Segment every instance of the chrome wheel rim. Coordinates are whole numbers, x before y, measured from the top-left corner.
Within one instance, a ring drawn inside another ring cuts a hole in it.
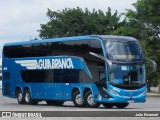
[[[80,96],[80,95],[79,93],[76,97],[76,99],[75,99],[77,104],[81,105],[85,102],[84,101]]]
[[[93,105],[96,103],[93,101],[93,97],[92,94],[90,94],[87,99],[88,103],[88,104]]]
[[[22,100],[22,93],[19,93],[17,97],[18,101],[21,102]]]
[[[30,94],[28,93],[26,93],[25,98],[26,103],[29,103],[30,99]]]

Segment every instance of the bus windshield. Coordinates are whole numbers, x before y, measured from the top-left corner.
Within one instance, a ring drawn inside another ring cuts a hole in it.
[[[133,42],[126,41],[128,42],[124,41],[126,42],[121,41],[123,42],[117,41],[107,41],[106,44],[106,51],[108,55],[108,57],[110,60],[117,61],[140,61],[142,60],[142,56],[141,49],[139,43],[135,41],[134,42],[132,41]]]
[[[109,83],[118,87],[128,89],[125,87],[129,87],[130,90],[131,86],[136,88],[139,87],[140,87],[145,84],[145,67],[142,61],[142,51],[139,42],[135,41],[118,41],[112,40],[114,41],[106,41],[105,47],[106,45],[106,51],[108,59],[112,61],[112,69],[109,76],[110,76]],[[136,64],[137,61],[140,64]]]
[[[112,67],[112,71],[110,75],[110,78],[109,83],[113,85],[116,85],[120,87],[120,86],[122,87],[129,86],[127,87],[135,86],[144,85],[146,83],[145,78],[145,67],[144,63],[143,65],[135,65],[137,64],[131,65],[125,65],[117,64],[113,64]]]

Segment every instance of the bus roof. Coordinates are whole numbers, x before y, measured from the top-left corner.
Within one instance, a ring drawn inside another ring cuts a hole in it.
[[[107,35],[88,35],[84,36],[78,36],[68,37],[54,38],[39,40],[26,41],[20,42],[6,43],[4,46],[20,45],[31,44],[41,43],[46,42],[44,43],[49,42],[63,41],[74,40],[78,40],[83,39],[83,40],[99,38],[103,40],[115,40],[113,39],[120,40],[134,41],[138,41],[138,40],[132,37],[125,36],[121,36]]]

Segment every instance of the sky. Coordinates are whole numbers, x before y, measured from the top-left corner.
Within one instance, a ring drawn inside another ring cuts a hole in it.
[[[100,9],[105,12],[106,10],[107,12],[108,7],[111,7],[112,12],[115,12],[116,9],[119,13],[125,12],[125,9],[133,9],[135,8],[131,5],[137,1],[138,0],[1,0],[0,3],[0,54],[4,43],[12,42],[27,41],[31,39],[38,38],[39,32],[38,34],[37,30],[40,30],[40,24],[46,24],[49,20],[46,15],[47,11],[48,8],[53,11],[57,10],[61,10],[65,8],[74,8],[78,7],[83,8],[81,9],[87,8],[90,10],[96,9],[96,10]]]

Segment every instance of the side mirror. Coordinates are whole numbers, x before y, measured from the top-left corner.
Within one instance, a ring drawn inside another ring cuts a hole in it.
[[[89,52],[89,54],[95,57],[99,58],[108,64],[110,70],[112,71],[112,63],[109,59],[105,58],[101,55],[91,52]]]
[[[145,58],[144,60],[149,63],[150,63],[153,69],[153,72],[155,72],[157,68],[157,64],[152,60],[148,58]]]

